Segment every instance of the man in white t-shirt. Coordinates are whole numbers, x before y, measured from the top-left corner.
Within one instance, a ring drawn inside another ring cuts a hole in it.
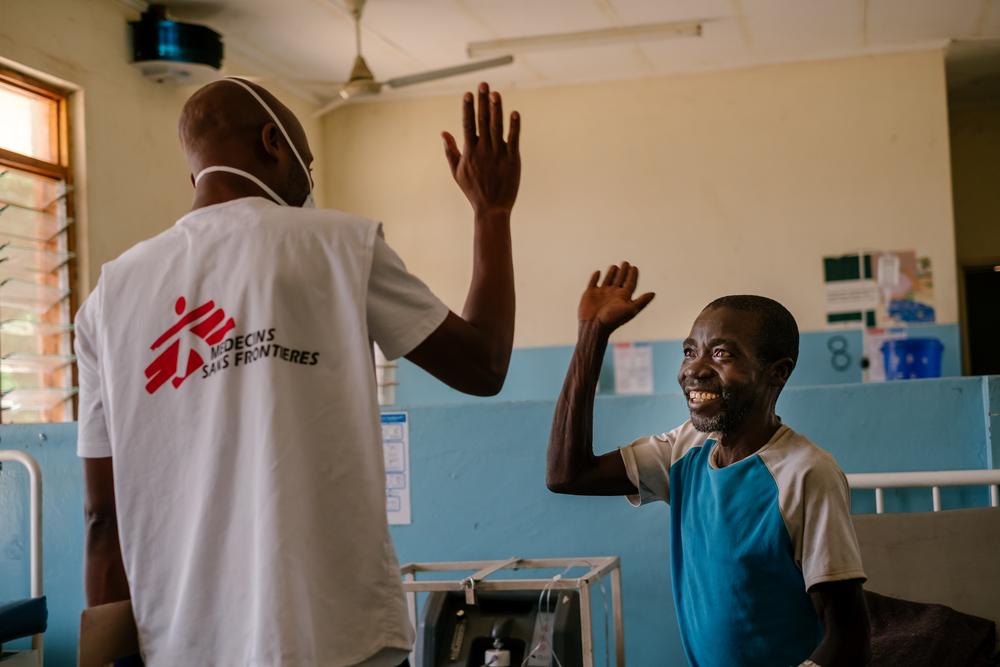
[[[450,312],[382,240],[379,224],[334,210],[310,210],[312,158],[303,129],[292,113],[263,87],[238,79],[225,79],[200,89],[185,106],[178,129],[195,184],[194,206],[171,229],[136,246],[103,267],[100,280],[76,317],[80,392],[78,453],[84,460],[86,526],[86,592],[88,606],[131,598],[144,659],[149,666],[207,665],[395,667],[404,662],[413,640],[385,514],[384,470],[371,342],[376,341],[389,359],[404,356],[460,391],[489,396],[502,387],[512,347],[514,302],[509,218],[519,185],[519,116],[511,114],[509,136],[504,138],[501,98],[480,85],[477,115],[472,93],[463,98],[465,147],[444,132],[445,153],[453,176],[475,209],[474,275],[462,317]]]

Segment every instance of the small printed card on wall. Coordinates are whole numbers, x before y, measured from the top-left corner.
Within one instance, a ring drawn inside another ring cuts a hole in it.
[[[381,421],[386,482],[386,507],[389,525],[411,525],[410,466],[408,412],[382,412]]]
[[[652,394],[654,390],[653,359],[653,346],[649,343],[615,343],[613,351],[615,394]]]

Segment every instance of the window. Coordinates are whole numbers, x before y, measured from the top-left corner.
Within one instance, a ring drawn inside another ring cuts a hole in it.
[[[74,379],[71,318],[74,304],[71,278],[74,270],[72,188],[68,149],[65,94],[9,70],[0,68],[0,421],[7,423],[68,421],[73,418]]]

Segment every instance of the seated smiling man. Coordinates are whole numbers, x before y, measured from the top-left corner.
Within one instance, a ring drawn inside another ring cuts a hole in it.
[[[618,451],[595,457],[592,445],[593,404],[601,365],[610,334],[638,314],[654,298],[651,292],[633,299],[639,269],[625,263],[609,268],[602,283],[595,271],[580,301],[578,343],[556,408],[548,453],[547,485],[553,492],[584,495],[626,495],[634,506],[661,500],[670,504],[670,549],[674,601],[687,660],[696,667],[819,665],[829,667],[865,665],[870,655],[869,624],[862,588],[865,577],[851,519],[847,481],[832,456],[781,422],[774,406],[797,361],[799,333],[794,317],[779,303],[760,296],[730,296],[715,300],[700,313],[683,345],[684,355],[678,379],[688,404],[690,420],[666,434],[643,437]]]

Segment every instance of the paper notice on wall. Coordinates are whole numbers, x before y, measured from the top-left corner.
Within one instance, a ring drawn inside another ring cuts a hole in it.
[[[880,327],[933,323],[936,318],[934,303],[933,278],[930,258],[918,256],[916,252],[910,251],[871,252],[871,259],[874,278],[878,286],[880,299],[877,315],[877,322]]]
[[[933,304],[933,280],[930,258],[918,256],[916,252],[910,251],[873,251],[824,257],[824,283],[827,323],[832,326],[863,328],[901,326],[917,323],[930,323],[935,321],[935,310]]]
[[[827,256],[823,258],[824,270],[824,287],[825,307],[828,325],[835,327],[849,327],[874,326],[879,297],[877,285],[872,275],[870,261],[862,252],[837,256]]]
[[[386,412],[381,414],[381,421],[386,482],[386,506],[389,525],[411,525],[410,465],[408,416],[407,412]]]
[[[648,343],[618,343],[614,345],[613,354],[615,389],[616,394],[652,394],[654,390],[653,369],[653,352],[652,345]]]
[[[879,294],[876,282],[872,280],[840,280],[826,283],[825,288],[826,294],[827,312],[867,311],[877,308],[879,301]]]

